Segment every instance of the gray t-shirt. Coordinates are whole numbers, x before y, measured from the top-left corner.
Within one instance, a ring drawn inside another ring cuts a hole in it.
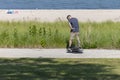
[[[75,18],[71,18],[69,21],[69,22],[71,25],[73,29],[72,28],[71,32],[79,32],[79,24],[77,19]]]

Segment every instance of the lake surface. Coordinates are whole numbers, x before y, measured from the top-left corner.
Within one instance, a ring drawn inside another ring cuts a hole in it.
[[[0,9],[120,9],[120,0],[0,0]]]

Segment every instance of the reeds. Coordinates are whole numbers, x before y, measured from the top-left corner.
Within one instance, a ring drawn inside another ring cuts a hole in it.
[[[0,47],[17,48],[65,48],[66,46],[66,41],[69,40],[69,35],[70,32],[68,23],[64,21],[48,22],[39,22],[35,21],[23,22],[7,22],[9,21],[4,22],[0,21]],[[105,22],[98,22],[100,23],[94,22],[80,22],[80,36],[81,44],[83,48],[116,48],[120,48],[120,35],[119,37],[120,31],[120,22],[117,22],[107,21]]]

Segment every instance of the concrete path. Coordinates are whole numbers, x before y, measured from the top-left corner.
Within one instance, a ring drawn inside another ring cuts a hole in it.
[[[120,50],[114,50],[98,49],[85,49],[82,54],[80,53],[66,53],[66,49],[19,49],[15,48],[15,49],[4,48],[0,48],[0,58],[120,58]]]

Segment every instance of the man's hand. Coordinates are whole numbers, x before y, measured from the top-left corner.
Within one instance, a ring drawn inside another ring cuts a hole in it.
[[[71,28],[71,30],[74,30],[76,28]]]

